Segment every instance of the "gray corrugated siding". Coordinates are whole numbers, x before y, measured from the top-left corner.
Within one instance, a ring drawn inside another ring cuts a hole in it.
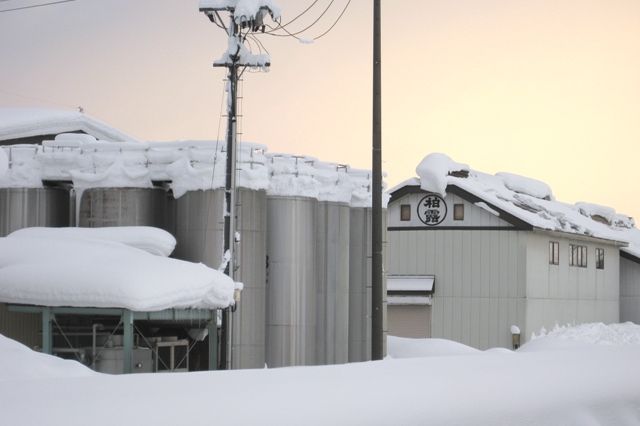
[[[640,325],[640,264],[628,259],[620,257],[620,320],[623,322],[630,321]]]
[[[536,232],[528,234],[527,256],[527,316],[525,337],[529,338],[532,333],[538,333],[542,327],[549,329],[558,324],[597,322],[614,323],[619,321],[619,293],[620,289],[619,268],[619,249],[613,245],[590,241],[581,241],[568,238],[559,238],[559,234],[540,233]],[[569,247],[571,243],[587,246],[587,268],[569,266]],[[558,241],[560,245],[559,265],[549,265],[549,241]],[[603,248],[605,252],[605,267],[602,271],[595,268],[595,248]]]
[[[432,275],[436,276],[432,313],[432,327],[431,336],[451,339],[479,348],[499,346],[511,347],[510,325],[523,325],[525,317],[525,289],[526,231],[482,231],[430,230],[426,231],[392,231],[388,232],[389,246],[389,274]]]

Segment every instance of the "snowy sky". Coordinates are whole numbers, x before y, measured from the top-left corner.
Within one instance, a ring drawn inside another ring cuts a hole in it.
[[[550,184],[559,200],[604,203],[640,219],[640,200],[635,195],[635,182],[640,181],[638,162],[640,129],[640,3],[636,0],[537,0],[390,0],[384,2],[383,54],[384,68],[384,167],[391,185],[414,175],[415,166],[426,153],[440,151],[483,172],[508,171],[535,177]],[[224,50],[224,34],[197,11],[197,0],[79,0],[70,3],[0,14],[0,106],[83,106],[87,112],[141,139],[216,138],[221,104],[223,71],[209,66]],[[273,70],[267,74],[247,74],[244,89],[244,139],[267,144],[271,151],[299,152],[360,167],[370,166],[371,1],[355,0],[343,20],[327,37],[312,45],[303,45],[289,38],[262,37],[272,56]],[[305,8],[312,0],[281,0],[285,22]],[[329,26],[347,0],[336,0],[333,8],[308,36],[317,35]],[[290,29],[304,28],[330,1],[320,0],[309,19],[297,21]],[[37,0],[0,1],[0,9],[32,4]]]

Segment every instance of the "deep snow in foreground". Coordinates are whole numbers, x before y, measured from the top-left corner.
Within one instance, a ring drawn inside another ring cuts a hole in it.
[[[94,374],[84,377],[57,378],[49,374],[40,380],[7,380],[0,377],[0,400],[3,404],[2,419],[4,424],[36,424],[59,425],[80,424],[109,425],[115,424],[196,425],[227,424],[330,425],[407,425],[414,424],[461,425],[635,425],[640,423],[640,370],[637,365],[640,354],[640,346],[627,340],[621,344],[600,345],[591,343],[598,329],[604,335],[611,332],[611,327],[596,325],[587,333],[574,333],[575,340],[562,339],[558,336],[548,336],[534,340],[540,350],[511,352],[479,351],[463,356],[448,356],[444,353],[424,358],[400,359],[337,366],[172,374],[113,376]],[[412,342],[414,346],[424,345],[424,352],[433,354],[433,348],[461,350],[460,346],[439,340],[424,339]],[[638,333],[638,326],[623,324],[612,328],[625,329],[624,333]],[[580,347],[557,347],[560,340],[581,343]],[[0,341],[0,355],[4,356],[7,339]],[[592,336],[584,342],[578,336]]]

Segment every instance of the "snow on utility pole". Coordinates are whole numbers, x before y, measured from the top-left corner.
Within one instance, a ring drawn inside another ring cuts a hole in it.
[[[372,360],[383,360],[384,352],[383,317],[383,264],[382,241],[382,177],[381,154],[381,0],[374,0],[374,25],[373,48],[373,105],[372,176],[373,180],[372,185],[372,349]]]
[[[213,67],[227,67],[227,112],[225,202],[224,229],[224,251],[225,273],[234,280],[235,207],[236,177],[238,80],[247,68],[267,69],[270,65],[270,57],[266,54],[254,54],[244,44],[248,34],[265,30],[264,19],[268,14],[274,19],[279,18],[279,8],[270,0],[257,1],[253,0],[200,0],[199,10],[207,15],[211,22],[224,29],[228,37],[228,48],[221,58],[213,63]],[[231,312],[227,308],[223,313],[220,359],[220,364],[223,369],[231,369],[232,325]],[[220,14],[225,12],[230,15],[226,24]]]

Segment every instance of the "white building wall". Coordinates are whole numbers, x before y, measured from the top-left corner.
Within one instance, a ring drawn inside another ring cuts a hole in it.
[[[630,321],[640,325],[640,264],[621,256],[620,261],[620,318],[621,322]]]
[[[510,326],[514,324],[523,327],[525,319],[526,231],[504,230],[434,230],[421,230],[389,231],[388,274],[435,275],[435,284],[432,311],[431,336],[450,339],[482,349],[498,346],[511,347]]]
[[[578,239],[566,238],[560,233],[530,232],[527,237],[526,292],[527,303],[526,312],[526,325],[524,329],[523,342],[529,339],[532,333],[538,333],[542,327],[549,329],[557,324],[562,325],[572,323],[599,322],[611,323],[619,321],[619,294],[620,290],[619,269],[619,248],[605,241],[595,241],[591,239]],[[569,243],[587,246],[587,268],[569,266]],[[559,265],[549,265],[549,241],[559,241]],[[605,252],[605,268],[601,270],[596,269],[595,248],[603,248]]]

